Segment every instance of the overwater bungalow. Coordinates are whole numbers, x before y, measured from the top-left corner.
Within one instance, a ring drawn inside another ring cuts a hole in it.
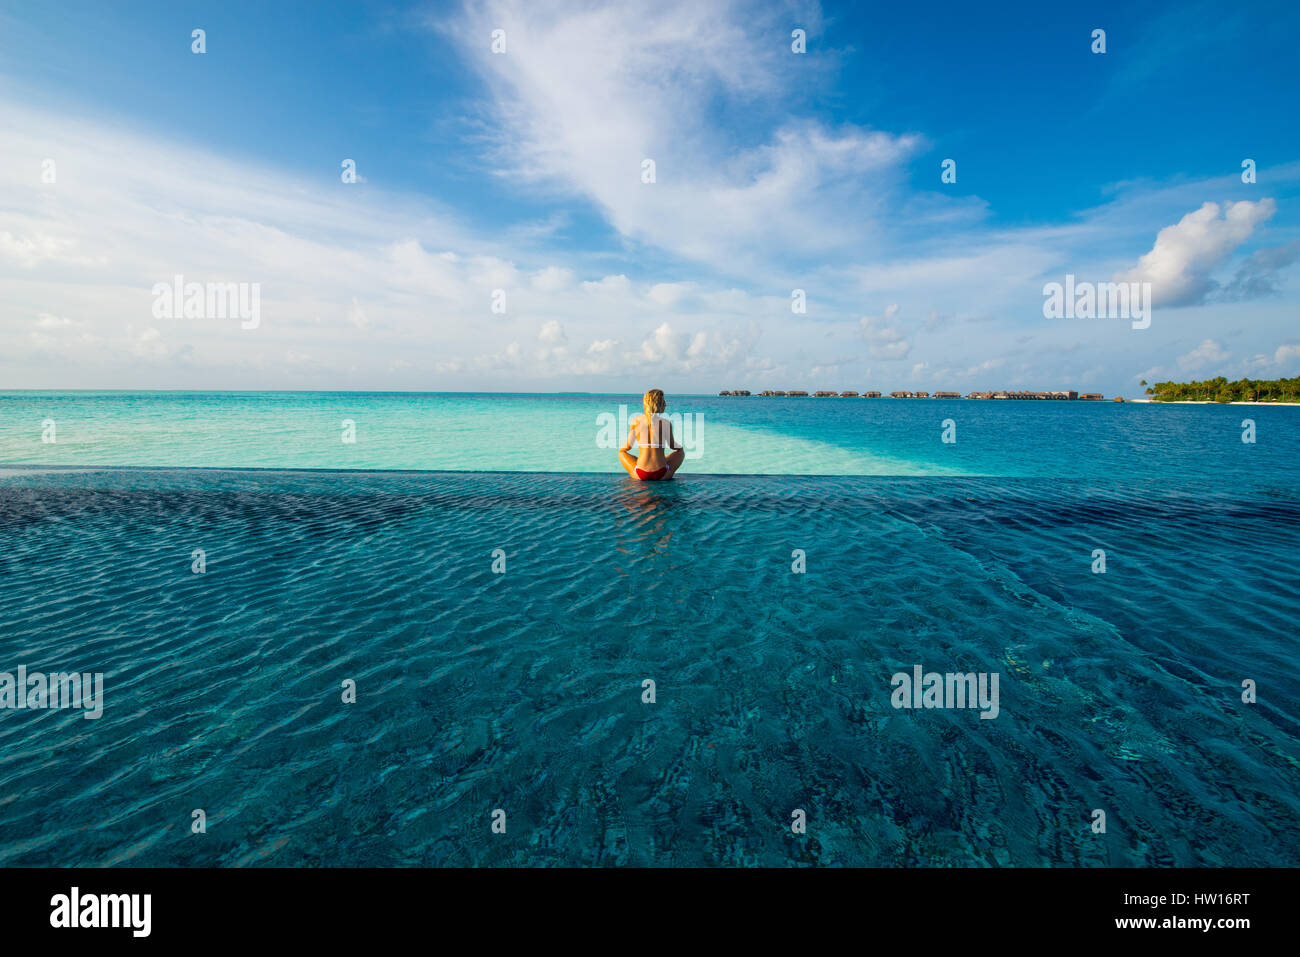
[[[933,393],[933,397],[937,399],[959,399],[963,396],[958,392],[942,391]]]
[[[863,397],[870,398],[880,398],[882,394],[878,391],[869,391],[863,393]]]
[[[840,397],[858,397],[859,393],[856,391],[848,390],[840,393]]]

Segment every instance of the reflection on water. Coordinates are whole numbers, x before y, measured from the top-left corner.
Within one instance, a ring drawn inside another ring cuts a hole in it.
[[[643,601],[651,601],[659,596],[658,590],[666,584],[664,579],[676,570],[670,549],[676,523],[690,520],[677,493],[681,480],[662,482],[646,482],[629,478],[611,492],[620,512],[615,537],[615,547],[622,560],[615,566],[619,574],[633,579]]]

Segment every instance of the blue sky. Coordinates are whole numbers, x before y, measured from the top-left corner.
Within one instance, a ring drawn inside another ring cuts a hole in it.
[[[1300,367],[1296,261],[1300,256],[1300,145],[1294,113],[1300,79],[1292,50],[1300,15],[1294,3],[947,4],[576,4],[134,3],[0,6],[0,180],[0,386],[40,388],[358,388],[570,391],[731,388],[1075,388],[1139,394],[1138,379],[1293,375]],[[1151,281],[1156,305],[1146,330],[1119,319],[1046,320],[1042,286],[1065,278]],[[262,319],[254,330],[217,318],[161,319],[151,311],[153,286],[181,273],[187,281],[259,283]],[[362,181],[341,183],[340,161],[351,158]],[[807,31],[807,53],[790,51],[792,29]],[[957,182],[940,182],[940,163],[956,160]],[[1257,183],[1240,181],[1244,158],[1256,160]],[[206,53],[191,52],[192,29],[206,30]],[[807,312],[791,312],[791,290],[805,290]],[[492,30],[505,30],[505,53],[491,53]],[[1091,52],[1096,28],[1106,30],[1106,53]],[[655,160],[655,183],[640,181],[645,158]]]

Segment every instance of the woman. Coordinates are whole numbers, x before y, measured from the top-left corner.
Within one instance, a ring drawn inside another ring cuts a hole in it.
[[[669,420],[658,415],[667,408],[663,390],[653,389],[645,393],[643,400],[644,415],[634,417],[631,421],[627,439],[619,452],[620,461],[628,473],[639,480],[646,481],[671,479],[684,460],[684,450],[675,440]],[[634,442],[638,447],[638,454],[634,458],[629,451]],[[674,450],[665,457],[664,451],[667,447]]]

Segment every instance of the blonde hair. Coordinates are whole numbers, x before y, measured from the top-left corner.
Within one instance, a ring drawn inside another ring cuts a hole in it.
[[[647,414],[654,413],[662,413],[666,408],[666,401],[663,391],[658,389],[652,389],[645,393],[643,399],[643,407]]]

